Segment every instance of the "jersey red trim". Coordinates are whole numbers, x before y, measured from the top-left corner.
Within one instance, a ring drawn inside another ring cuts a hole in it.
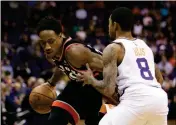
[[[69,37],[64,44],[63,47],[65,46],[66,43],[72,39],[73,38]],[[64,47],[63,49],[61,55],[59,59],[59,61],[61,61],[64,51]]]
[[[63,57],[64,49],[65,48],[63,48],[62,51],[61,55],[60,55],[59,59],[56,60],[61,61],[62,57]],[[63,47],[65,46],[66,43],[72,39],[70,36],[65,42],[63,45]],[[56,56],[56,58],[57,58],[57,57]]]
[[[53,102],[52,106],[61,108],[69,112],[73,118],[75,122],[75,124],[77,124],[80,118],[79,114],[77,112],[72,106],[65,102],[58,100],[57,100]]]

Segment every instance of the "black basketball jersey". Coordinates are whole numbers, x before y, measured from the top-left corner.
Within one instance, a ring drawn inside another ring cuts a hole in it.
[[[86,65],[81,66],[83,67],[77,68],[73,66],[67,61],[65,57],[65,53],[68,47],[73,44],[82,44],[86,47],[90,49],[92,52],[102,55],[102,52],[99,51],[95,49],[88,45],[86,45],[82,43],[77,40],[76,40],[69,38],[68,39],[67,38],[63,44],[63,48],[62,53],[59,60],[56,60],[54,61],[57,67],[62,71],[68,76],[70,80],[75,81],[76,81],[76,75],[80,74],[79,73],[79,71],[83,71],[87,70]],[[102,73],[98,72],[99,71],[95,71],[93,72],[95,77],[98,79],[102,79],[103,77],[102,78]]]

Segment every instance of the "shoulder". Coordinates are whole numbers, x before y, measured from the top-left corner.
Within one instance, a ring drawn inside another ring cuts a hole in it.
[[[67,56],[70,55],[68,56],[73,56],[86,55],[89,50],[89,49],[84,46],[83,44],[79,43],[74,43],[70,45],[66,48],[65,52]]]
[[[87,63],[90,57],[91,57],[91,53],[89,49],[84,46],[86,45],[79,43],[76,43],[72,44],[68,47],[67,48],[65,51],[65,57],[72,62],[75,62],[77,64],[83,64]]]
[[[104,49],[103,54],[107,54],[107,53],[111,55],[113,54],[117,54],[122,52],[123,46],[122,44],[118,43],[112,43],[110,44]]]
[[[124,51],[126,50],[123,49],[123,45],[119,43],[112,43],[110,44],[104,49],[103,54],[103,59],[104,63],[108,63],[112,61],[117,61],[115,62],[119,65],[122,61],[124,56]]]

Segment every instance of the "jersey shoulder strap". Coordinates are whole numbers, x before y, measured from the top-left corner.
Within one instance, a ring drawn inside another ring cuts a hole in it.
[[[70,40],[64,44],[63,48],[64,52],[65,52],[65,51],[70,45],[77,44],[84,44],[78,40],[72,39]]]
[[[85,45],[85,47],[89,48],[91,51],[100,55],[102,55],[102,52],[96,49],[89,45]]]
[[[102,52],[96,49],[94,49],[93,47],[90,46],[90,45],[86,45],[86,44],[76,39],[69,39],[68,37],[67,40],[65,40],[65,42],[63,43],[63,54],[62,54],[62,59],[61,60],[65,57],[65,52],[69,47],[70,46],[74,44],[81,44],[87,48],[90,49],[90,51],[92,51],[92,52],[102,55]],[[69,39],[69,40],[68,39]]]

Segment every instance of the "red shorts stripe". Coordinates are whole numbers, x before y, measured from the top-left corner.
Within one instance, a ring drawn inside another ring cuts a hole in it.
[[[73,118],[75,122],[75,124],[77,124],[80,118],[79,115],[73,107],[67,103],[59,100],[57,100],[53,102],[52,106],[57,107],[59,107],[69,112]]]

